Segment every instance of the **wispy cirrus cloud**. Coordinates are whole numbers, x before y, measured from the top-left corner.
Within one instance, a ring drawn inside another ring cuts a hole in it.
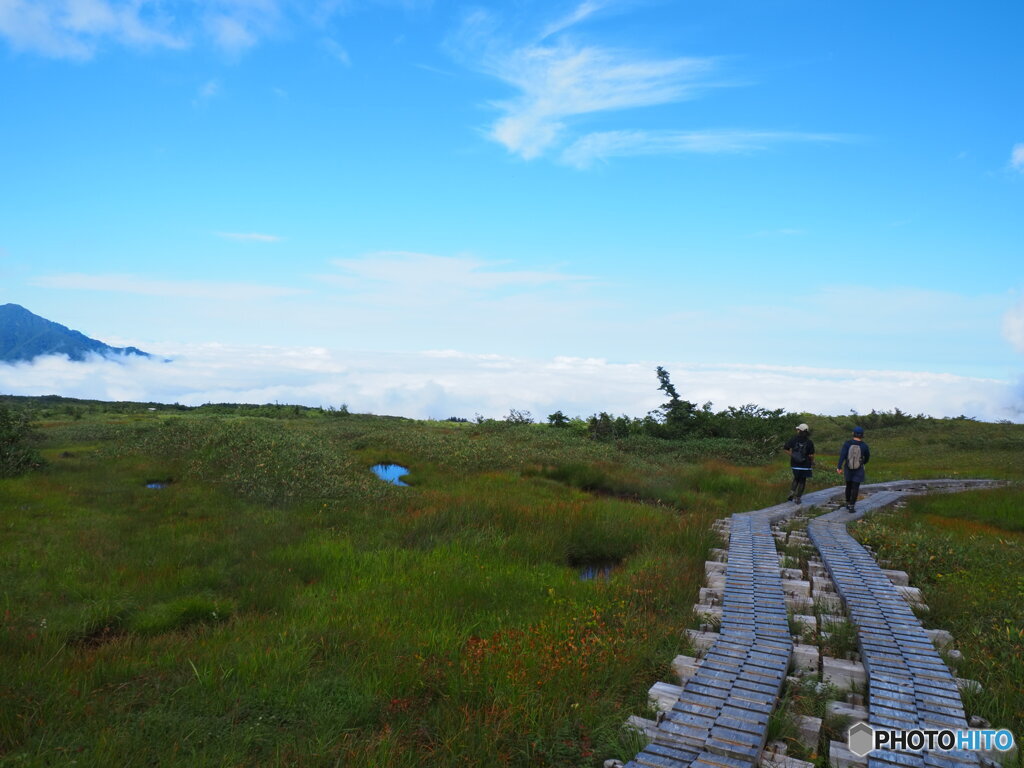
[[[514,97],[490,103],[502,115],[486,130],[486,136],[527,161],[551,154],[567,165],[582,169],[614,157],[692,153],[734,153],[758,151],[783,143],[844,141],[846,137],[834,134],[756,129],[650,130],[631,128],[587,133],[579,128],[588,118],[607,113],[629,113],[640,108],[674,104],[694,99],[711,89],[732,85],[721,75],[721,58],[684,56],[660,57],[608,44],[584,43],[569,33],[574,27],[608,9],[623,10],[623,4],[607,0],[584,0],[569,13],[543,26],[541,32],[524,40],[510,40],[497,16],[481,9],[469,13],[449,43],[449,51],[472,67],[503,82],[517,91]]]
[[[520,49],[496,64],[494,71],[497,76],[521,90],[518,99],[495,103],[505,114],[491,127],[491,137],[525,159],[537,158],[558,141],[567,128],[567,118],[601,112],[625,110],[675,102],[691,97],[698,88],[707,86],[705,77],[712,67],[710,60],[690,58],[662,59],[639,59],[625,52],[593,46],[578,47],[568,42],[553,46],[532,46]]]
[[[190,0],[0,0],[0,39],[5,39],[14,50],[56,58],[88,60],[107,44],[134,49],[183,49],[209,44],[229,56],[236,57],[291,26],[311,25],[322,28],[331,17],[372,5],[410,9],[429,5],[431,0],[299,0],[205,0],[201,3]]]
[[[614,0],[585,0],[565,16],[547,25],[541,33],[540,38],[542,40],[558,33],[581,22],[614,4]]]
[[[108,41],[131,48],[159,48],[180,49],[188,46],[187,37],[172,29],[172,25],[158,5],[137,0],[118,2],[111,0],[3,0],[0,4],[0,34],[15,50],[35,52],[49,57],[82,60],[90,59],[102,44]]]
[[[260,233],[245,233],[217,232],[216,235],[221,238],[230,240],[241,241],[266,242],[266,243],[275,242],[279,242],[283,240],[282,236]]]
[[[279,27],[283,15],[283,11],[277,0],[217,0],[205,4],[202,21],[205,32],[217,48],[235,57],[258,43],[264,38],[272,34]]]
[[[301,290],[290,287],[228,282],[159,280],[134,275],[122,274],[93,275],[76,273],[40,276],[30,283],[40,287],[70,290],[80,290],[110,292],[152,296],[212,300],[244,300],[272,298],[300,294]]]
[[[84,60],[91,59],[102,46],[110,44],[136,49],[156,48],[186,49],[205,39],[228,55],[238,55],[274,34],[289,10],[302,19],[308,10],[306,2],[294,7],[282,5],[279,0],[211,0],[199,4],[172,0],[157,3],[147,0],[1,0],[0,5],[0,34],[15,50],[31,52],[51,57]]]
[[[794,142],[839,142],[848,140],[842,135],[790,132],[722,130],[698,131],[658,131],[624,130],[591,133],[577,140],[561,153],[561,161],[581,169],[613,157],[691,153],[705,154],[744,153],[765,149],[772,145]]]
[[[570,118],[604,112],[624,110],[669,103],[692,97],[697,90],[711,86],[710,75],[715,66],[714,59],[690,57],[660,58],[645,57],[632,51],[597,45],[582,45],[563,36],[563,31],[599,10],[607,3],[584,2],[574,13],[544,28],[540,35],[525,43],[515,44],[502,39],[498,18],[481,9],[467,16],[449,47],[459,56],[468,58],[470,65],[500,80],[519,92],[514,98],[492,103],[503,115],[488,129],[488,137],[525,159],[535,159],[563,140]]]

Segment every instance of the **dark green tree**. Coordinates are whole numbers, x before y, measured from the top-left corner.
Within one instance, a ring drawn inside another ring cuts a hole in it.
[[[610,414],[606,412],[602,412],[599,414],[592,415],[588,420],[587,428],[590,437],[599,440],[612,440],[615,436],[614,422]]]
[[[702,412],[695,403],[681,399],[676,389],[671,381],[669,372],[659,365],[656,370],[659,383],[659,389],[665,392],[670,399],[658,409],[663,419],[663,435],[670,438],[686,436],[693,433],[698,425],[699,416],[705,412],[709,411],[710,404],[706,404]]]
[[[0,406],[0,477],[11,477],[23,474],[42,465],[42,460],[30,444],[35,436],[30,426],[28,417],[21,413],[17,413],[6,407]]]
[[[662,407],[664,408],[673,406],[679,403],[680,399],[677,391],[671,381],[669,372],[661,366],[658,366],[656,370],[657,377],[659,381],[659,385],[658,389],[664,391],[670,398],[669,403]]]
[[[568,426],[570,420],[560,409],[547,417],[549,425],[560,428],[564,428]]]

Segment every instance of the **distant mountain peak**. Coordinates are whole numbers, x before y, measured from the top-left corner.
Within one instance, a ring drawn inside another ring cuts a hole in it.
[[[20,305],[9,303],[0,305],[0,362],[16,362],[29,361],[43,355],[66,355],[71,361],[84,361],[88,355],[95,354],[108,357],[140,356],[147,357],[151,355],[134,347],[119,348],[111,346],[35,314]]]

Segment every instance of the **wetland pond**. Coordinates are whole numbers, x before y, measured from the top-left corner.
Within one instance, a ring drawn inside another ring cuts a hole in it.
[[[599,580],[606,580],[610,579],[619,566],[619,563],[608,562],[586,565],[579,567],[580,579],[584,581]]]
[[[380,479],[398,486],[409,486],[399,478],[409,473],[408,468],[392,463],[380,463],[370,468]]]

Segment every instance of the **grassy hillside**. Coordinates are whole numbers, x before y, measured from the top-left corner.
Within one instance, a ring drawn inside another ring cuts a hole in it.
[[[0,482],[0,596],[4,618],[0,631],[0,765],[158,765],[593,766],[610,757],[629,758],[637,749],[620,727],[626,716],[646,712],[646,688],[668,678],[695,603],[714,516],[766,506],[785,498],[789,475],[783,455],[738,465],[730,461],[751,453],[729,440],[674,442],[638,434],[619,441],[592,440],[584,430],[531,425],[424,422],[286,407],[197,409],[8,399],[9,404],[35,410],[44,469]],[[926,420],[871,430],[869,479],[963,475],[1022,479],[1024,427]],[[849,424],[813,416],[821,463],[833,460]],[[382,460],[409,466],[409,489],[386,485],[368,470]],[[609,579],[580,580],[582,567],[616,564]],[[819,471],[815,487],[834,484],[834,474]]]

